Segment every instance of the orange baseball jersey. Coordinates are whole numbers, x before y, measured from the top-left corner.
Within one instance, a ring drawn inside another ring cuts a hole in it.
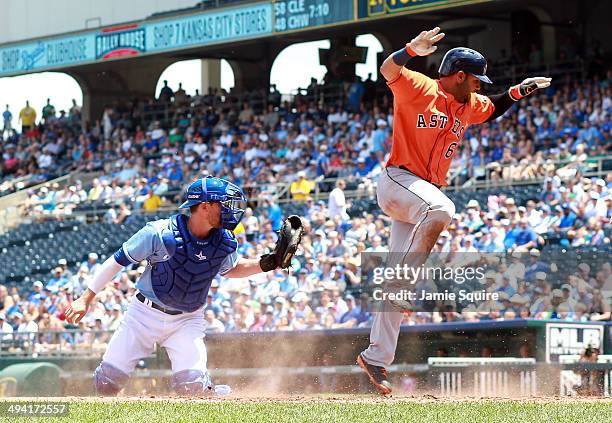
[[[468,125],[481,123],[487,120],[494,111],[494,106],[488,97],[473,92],[468,103],[460,103],[449,93],[442,88],[440,81],[403,67],[397,79],[387,82],[394,95],[394,124],[391,154],[386,166],[403,166],[419,177],[436,185],[444,186],[448,185],[446,178],[452,159]]]

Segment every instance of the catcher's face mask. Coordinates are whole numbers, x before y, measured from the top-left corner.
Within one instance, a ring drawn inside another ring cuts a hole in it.
[[[227,188],[228,191],[226,196],[226,200],[220,202],[221,204],[221,223],[223,228],[233,231],[242,219],[246,206],[246,198],[240,189],[231,183]],[[231,189],[235,187],[235,190]]]
[[[209,176],[205,178],[197,180],[190,184],[185,193],[186,200],[179,208],[188,208],[193,205],[205,202],[218,202],[221,206],[221,226],[225,229],[234,230],[242,218],[246,207],[246,198],[240,188],[236,185],[228,181]]]

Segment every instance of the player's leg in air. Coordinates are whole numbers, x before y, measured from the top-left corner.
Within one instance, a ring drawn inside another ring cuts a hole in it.
[[[402,169],[395,167],[388,167],[382,173],[378,183],[377,193],[379,206],[392,220],[388,260],[386,266],[393,267],[397,264],[418,267],[424,263],[440,234],[449,224],[456,210],[452,201],[435,186]],[[387,378],[386,367],[393,362],[403,314],[396,306],[380,306],[381,311],[374,313],[370,337],[370,346],[358,356],[358,364],[362,367],[377,390],[384,395],[391,393],[391,386]],[[405,289],[410,289],[410,281],[401,281]]]

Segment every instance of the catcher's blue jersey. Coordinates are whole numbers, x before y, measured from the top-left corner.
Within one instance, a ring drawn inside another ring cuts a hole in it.
[[[236,265],[238,258],[236,250],[237,244],[230,231],[214,229],[207,239],[196,239],[189,231],[186,224],[188,218],[183,215],[175,215],[170,218],[150,222],[130,238],[114,256],[119,263],[128,260],[135,264],[147,259],[147,266],[137,282],[136,286],[145,297],[167,308],[185,311],[193,311],[202,306],[206,299],[206,294],[213,278],[218,274],[224,275]]]

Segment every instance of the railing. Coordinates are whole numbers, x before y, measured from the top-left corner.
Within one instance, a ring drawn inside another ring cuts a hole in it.
[[[564,176],[570,176],[578,171],[585,177],[606,177],[612,166],[612,155],[600,157],[590,158],[583,162],[561,161],[547,162],[546,166],[554,166],[554,173],[540,175],[536,178],[528,179],[491,179],[491,172],[485,171],[483,178],[474,176],[462,184],[460,182],[461,174],[464,169],[460,167],[452,167],[449,176],[449,186],[444,189],[448,191],[487,189],[524,185],[542,184],[545,178],[560,173]],[[315,202],[328,199],[331,191],[339,179],[345,180],[352,189],[344,189],[346,200],[365,198],[374,198],[376,183],[372,178],[356,176],[344,177],[319,179],[315,181],[314,188],[309,195]],[[251,201],[257,201],[258,208],[263,205],[264,195],[271,197],[278,204],[296,203],[290,191],[291,183],[259,183],[243,185],[243,189]],[[71,218],[98,218],[114,205],[115,201],[102,204],[96,202],[78,204],[84,206],[91,206],[90,210],[77,210],[72,213]],[[176,211],[176,203],[172,201],[152,212],[136,209],[131,210],[132,214],[158,214]],[[0,199],[0,233],[9,226],[3,221],[3,217],[6,213],[4,203],[19,193]],[[28,212],[27,219],[48,218],[49,215]],[[14,199],[13,203],[21,204],[25,198],[21,196]],[[497,166],[489,163],[484,169],[489,169]],[[181,190],[173,190],[172,195],[179,195]],[[49,181],[41,186],[50,185]],[[133,200],[126,198],[120,201]]]
[[[37,332],[18,332],[8,333],[0,332],[0,357],[13,356],[39,357],[44,356],[52,357],[63,356],[90,356],[100,354],[106,349],[107,344],[114,331],[104,330],[90,330],[66,329],[64,330],[53,330]]]
[[[497,163],[490,163],[485,166],[479,167],[480,171],[484,170],[484,175],[475,175],[470,178],[460,186],[456,184],[454,189],[468,188],[475,189],[503,187],[518,185],[536,184],[543,182],[546,177],[554,176],[560,172],[562,177],[567,177],[572,175],[579,171],[584,177],[601,177],[605,178],[612,168],[612,155],[588,158],[585,162],[571,161],[547,161],[540,164],[543,166],[554,166],[554,173],[551,168],[544,171],[542,175],[538,175],[534,178],[516,179],[509,178],[493,179],[492,175],[495,170],[503,173],[504,169],[510,170],[517,165],[509,166],[503,166]],[[458,169],[459,172],[463,169]]]
[[[597,362],[579,362],[579,355],[569,361],[563,360],[559,363],[536,363],[534,358],[444,358],[432,357],[428,359],[430,374],[430,384],[436,386],[438,395],[444,396],[507,397],[532,397],[540,394],[542,390],[550,392],[554,383],[550,380],[551,370],[558,372],[559,386],[551,393],[564,396],[572,396],[580,394],[612,397],[612,355],[599,355]]]
[[[173,16],[181,14],[188,12],[193,12],[202,9],[210,9],[234,5],[241,3],[249,3],[254,0],[200,0],[195,6],[166,12],[159,12],[152,14],[147,19]]]
[[[55,179],[30,187],[2,197],[0,197],[0,235],[23,222],[22,216],[18,215],[19,207],[23,205],[29,196],[28,191],[31,190],[37,191],[43,187],[50,188],[53,183],[58,183],[61,188],[78,180],[84,185],[86,185],[101,174],[101,172],[90,172],[86,173],[74,172]],[[35,217],[34,213],[31,217]]]
[[[356,188],[344,190],[346,199],[355,199],[367,197],[374,198],[375,183],[371,178],[355,176],[351,177],[316,179],[314,188],[309,195],[315,202],[328,199],[331,191],[340,178]],[[264,196],[268,196],[280,205],[292,203],[296,203],[290,191],[291,183],[261,183],[263,184],[244,185],[243,189],[251,201],[257,201],[257,208],[264,205]],[[89,202],[79,203],[79,206],[86,206],[87,210],[76,210],[64,218],[79,219],[99,218],[119,201],[127,201],[134,202],[134,198],[120,198],[103,203],[97,202]],[[176,212],[176,202],[172,201],[164,204],[154,211],[148,212],[142,209],[130,209],[132,215],[149,215]],[[43,214],[30,210],[24,218],[31,220],[53,217],[48,214]],[[170,195],[180,195],[183,191],[173,190]]]
[[[439,385],[439,393],[443,396],[460,396],[464,395],[483,396],[535,396],[537,392],[537,380],[535,366],[536,362],[535,358],[447,358],[429,357],[428,363],[432,372],[432,384]]]
[[[272,101],[270,96],[274,94],[260,88],[260,90],[238,93],[233,92],[224,94],[211,95],[203,94],[201,102],[203,106],[211,106],[218,109],[225,107],[241,107],[242,103],[248,103],[256,114],[265,113],[266,104],[273,104],[279,100]],[[345,98],[345,88],[344,83],[330,83],[325,85],[317,84],[311,92],[306,88],[298,88],[286,94],[279,94],[281,103],[287,100],[292,106],[298,100],[308,103],[313,102],[320,105],[338,106]],[[174,102],[164,102],[158,101],[152,104],[147,104],[141,112],[144,127],[155,121],[159,121],[162,127],[169,128],[175,126],[176,110],[182,107]],[[189,108],[197,109],[192,96]]]

